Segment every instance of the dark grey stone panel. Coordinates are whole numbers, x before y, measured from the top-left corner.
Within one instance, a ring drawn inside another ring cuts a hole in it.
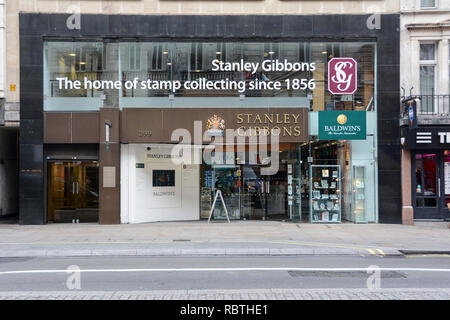
[[[401,167],[401,149],[399,144],[379,144],[378,147],[378,167],[380,171],[387,170],[395,170],[400,171]]]
[[[24,198],[20,199],[19,204],[19,223],[22,225],[41,225],[45,223],[44,208],[44,198],[43,196],[39,198]],[[43,187],[41,184],[41,190]],[[43,178],[42,181],[43,183]]]
[[[42,92],[38,93],[30,93],[21,95],[20,104],[21,105],[20,112],[20,117],[22,120],[27,119],[43,119],[43,96]]]
[[[96,36],[108,33],[109,24],[109,20],[108,16],[104,15],[95,15],[82,15],[81,20],[81,26],[80,24],[81,29],[79,31],[82,36]]]
[[[43,180],[43,172],[38,173],[34,173],[22,172],[23,169],[21,169],[20,178],[19,182],[21,191],[19,196],[20,200],[27,199],[38,199],[44,196],[43,188],[44,187]]]
[[[250,15],[245,17],[233,16],[224,16],[225,30],[225,37],[228,38],[237,38],[237,39],[241,38],[255,37],[255,16]]]
[[[20,156],[20,162],[19,160],[20,169],[27,170],[43,170],[43,144],[29,144],[21,143],[19,148]]]
[[[47,33],[49,29],[49,14],[21,13],[19,16],[19,30],[21,35],[36,35],[41,36]]]
[[[401,191],[401,170],[383,170],[379,169],[378,175],[379,189],[379,198],[381,199],[400,198],[400,200],[402,196]]]
[[[398,224],[402,222],[402,218],[401,214],[402,212],[402,201],[401,197],[391,198],[386,197],[382,199],[380,197],[379,206],[379,223],[387,223]],[[380,183],[379,191],[384,188]]]
[[[136,18],[138,22],[138,35],[146,37],[161,37],[168,36],[170,27],[167,22],[171,18],[164,16],[140,16]]]
[[[36,66],[38,65],[31,66],[21,65],[20,70],[21,77],[20,82],[21,95],[33,94],[42,93],[43,91],[43,75],[42,66]]]
[[[43,119],[21,119],[20,130],[20,143],[31,144],[37,144],[42,143],[43,139]]]
[[[342,30],[342,15],[314,15],[313,18],[313,36],[327,35],[334,36],[339,36],[344,37]]]
[[[42,37],[36,36],[20,36],[20,62],[21,66],[35,66],[42,67],[43,55],[43,46]]]
[[[377,113],[379,119],[390,119],[397,118],[400,113],[400,92],[395,91],[395,84],[394,87],[394,91],[390,92],[383,92],[378,94],[378,104],[377,102],[378,108]]]
[[[385,66],[378,65],[378,73],[379,77],[377,86],[378,86],[378,94],[384,94],[384,92],[389,92],[391,93],[399,91],[400,77],[399,71],[399,65],[383,65]],[[399,100],[397,100],[397,104],[399,104]]]
[[[400,141],[400,131],[398,119],[378,119],[378,142],[380,146],[380,144],[389,143],[399,143]]]
[[[274,38],[272,37],[278,38],[283,37],[283,20],[281,14],[276,16],[256,16],[254,22],[255,20],[255,33],[257,37],[266,38]]]
[[[304,16],[301,15],[297,16],[282,16],[282,35],[288,37],[301,37],[299,38],[307,37],[312,35],[313,25],[313,20],[312,16]]]

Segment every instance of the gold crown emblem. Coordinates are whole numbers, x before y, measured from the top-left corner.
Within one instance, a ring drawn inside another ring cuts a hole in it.
[[[216,115],[215,115],[208,119],[207,124],[207,128],[210,130],[224,130],[225,128],[225,121],[220,117]]]
[[[347,116],[343,114],[340,114],[337,118],[337,122],[342,125],[344,125],[347,121]]]

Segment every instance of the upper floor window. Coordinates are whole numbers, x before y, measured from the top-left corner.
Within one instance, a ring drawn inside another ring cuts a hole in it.
[[[421,112],[434,112],[434,102],[433,97],[436,93],[436,69],[437,65],[436,50],[436,43],[421,43],[420,46],[420,93],[423,97],[421,103]]]
[[[434,43],[424,43],[420,44],[420,61],[423,62],[435,63],[436,61],[436,56],[435,52],[436,47]]]
[[[132,70],[140,70],[141,64],[141,47],[140,45],[136,43],[132,43],[129,47],[129,69]]]
[[[423,8],[436,8],[437,6],[437,0],[420,0],[420,7]]]

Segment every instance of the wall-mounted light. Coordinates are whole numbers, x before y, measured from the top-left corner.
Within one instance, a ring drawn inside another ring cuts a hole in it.
[[[109,134],[110,129],[112,126],[111,121],[107,120],[105,122],[105,142],[106,152],[109,152],[109,139],[110,141]]]

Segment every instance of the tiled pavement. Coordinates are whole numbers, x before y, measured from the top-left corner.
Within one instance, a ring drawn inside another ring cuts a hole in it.
[[[376,289],[372,290],[364,289],[256,289],[222,290],[186,290],[152,291],[63,291],[41,292],[0,292],[0,300],[450,300],[450,289],[422,289],[406,288],[404,289]]]
[[[352,224],[330,225],[318,225],[302,223],[287,223],[271,221],[234,221],[230,223],[213,223],[209,224],[204,221],[186,222],[108,225],[86,224],[51,224],[44,226],[27,226],[0,224],[0,257],[27,257],[115,255],[125,256],[226,255],[358,255],[402,255],[402,250],[413,250],[431,252],[448,253],[450,246],[448,222],[439,227],[424,225],[411,226],[372,224],[364,225]]]

